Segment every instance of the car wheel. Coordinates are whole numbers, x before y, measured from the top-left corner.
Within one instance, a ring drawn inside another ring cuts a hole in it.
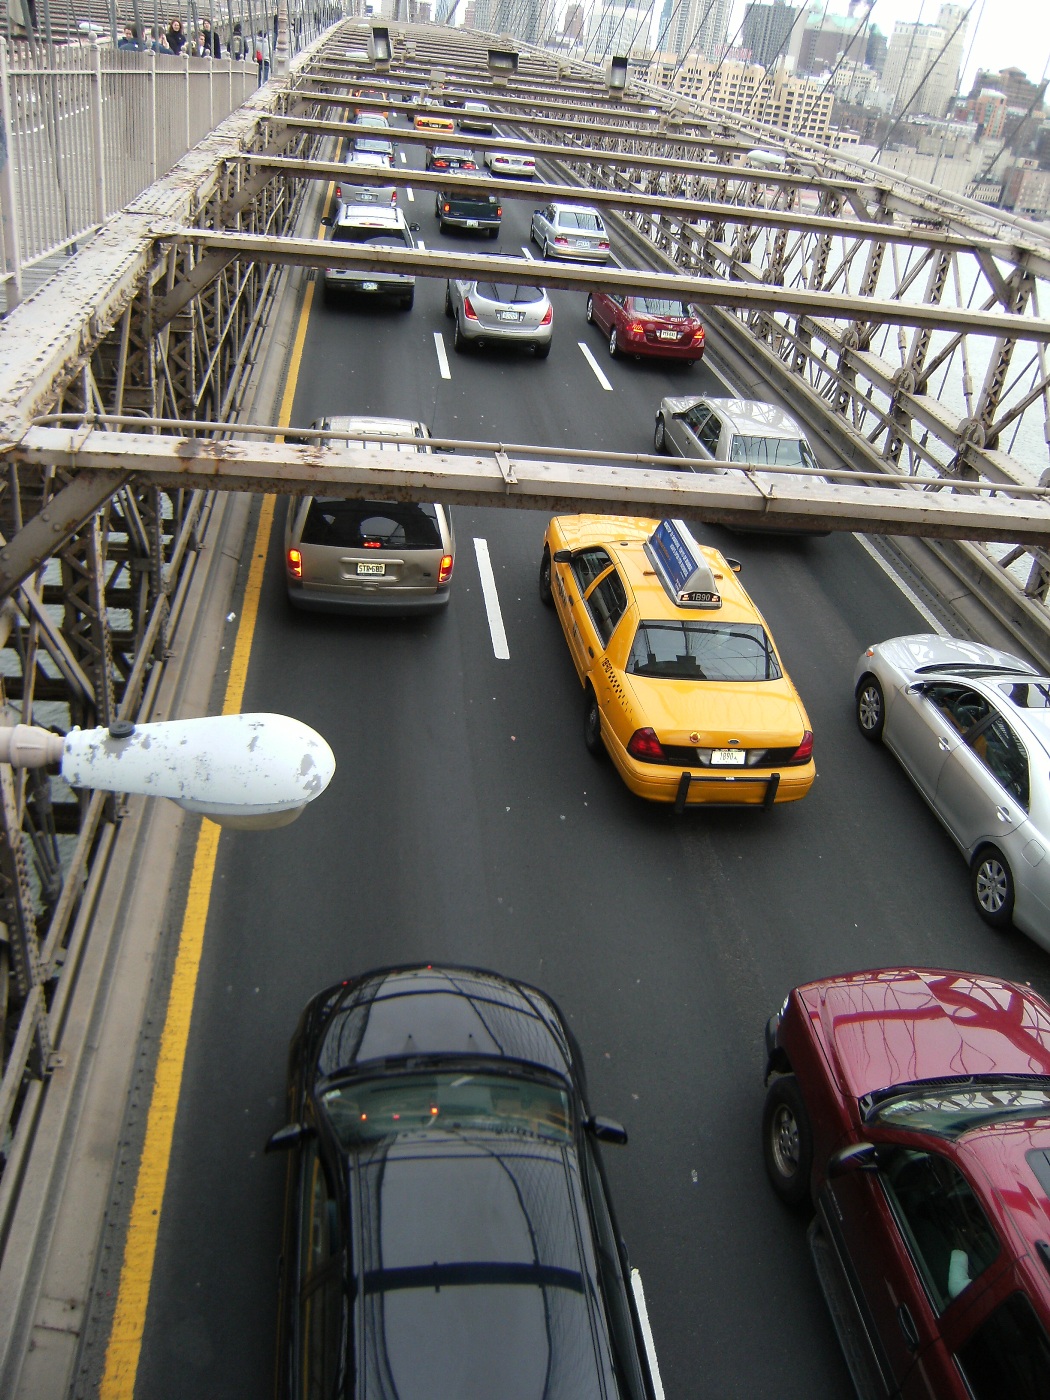
[[[611,330],[608,347],[608,351],[611,358],[617,358],[619,354],[619,348],[616,328],[614,326]]]
[[[787,1074],[775,1078],[767,1090],[762,1121],[764,1162],[773,1189],[784,1203],[793,1207],[801,1207],[809,1200],[813,1155],[812,1132],[807,1111],[795,1075]]]
[[[539,597],[542,604],[549,608],[553,608],[554,604],[551,579],[552,563],[549,549],[544,547],[539,571],[538,584]]]
[[[551,256],[549,244],[544,240],[542,247],[542,255],[544,259],[549,259]]]
[[[601,737],[601,728],[600,711],[596,697],[592,689],[588,685],[585,696],[584,721],[584,742],[588,752],[595,756],[601,756],[603,749],[603,745]]]
[[[490,240],[494,240],[498,238],[500,231],[498,227],[496,228],[492,228],[488,231],[488,235]]]
[[[529,236],[530,242],[538,247],[538,242],[534,222],[530,222],[530,231]]]
[[[534,346],[534,356],[538,359],[545,359],[549,356],[552,342],[548,341]]]
[[[400,305],[403,310],[411,310],[414,304],[414,290],[402,298]]]
[[[443,234],[447,232],[447,226],[443,218],[442,219],[439,215],[438,220],[438,224],[439,232]]]
[[[980,851],[974,860],[971,869],[971,888],[977,911],[986,922],[997,929],[1007,929],[1011,927],[1014,904],[1014,882],[1008,863],[1000,851],[993,846],[987,846]]]
[[[450,287],[447,283],[446,288],[444,307],[444,313],[447,318],[453,319],[455,315],[451,295]]]
[[[884,694],[880,683],[874,675],[868,673],[862,677],[856,691],[856,720],[861,733],[871,742],[881,741],[885,720],[885,703]]]
[[[664,454],[667,450],[667,446],[664,421],[662,416],[657,416],[654,434],[654,449],[656,453]]]
[[[467,338],[463,335],[458,317],[456,317],[455,322],[453,341],[453,347],[456,352],[462,354],[467,350],[468,346]]]
[[[594,320],[593,295],[589,294],[587,298],[585,315],[588,323],[593,324]]]

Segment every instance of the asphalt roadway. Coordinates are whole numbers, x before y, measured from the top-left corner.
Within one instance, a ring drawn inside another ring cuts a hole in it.
[[[903,963],[985,970],[1050,988],[1048,959],[1021,935],[996,936],[972,912],[964,862],[889,754],[862,741],[852,720],[851,669],[865,644],[929,626],[853,536],[783,540],[700,532],[743,562],[742,580],[763,611],[814,723],[818,780],[805,801],[769,812],[672,813],[638,801],[582,744],[582,695],[555,617],[538,603],[536,580],[545,518],[506,510],[458,511],[454,595],[446,615],[432,620],[361,620],[294,614],[283,595],[280,505],[270,543],[243,707],[292,713],[328,737],[339,764],[331,789],[292,828],[221,836],[135,1394],[143,1400],[264,1396],[272,1393],[283,1158],[262,1155],[267,1136],[282,1123],[286,1046],[302,1005],[318,988],[371,967],[417,959],[477,964],[537,983],[557,1000],[575,1028],[587,1062],[594,1110],[625,1122],[631,1143],[604,1152],[622,1232],[643,1280],[666,1395],[834,1400],[852,1392],[806,1247],[804,1222],[785,1213],[764,1180],[759,1139],[765,1021],[794,983],[841,971]],[[582,297],[556,292],[552,355],[453,353],[442,282],[420,282],[413,312],[313,305],[292,416],[302,426],[323,413],[378,413],[423,419],[435,434],[647,452],[656,404],[664,394],[727,390],[711,370],[609,360],[602,336],[584,321]],[[495,659],[473,541],[487,541],[511,654]],[[527,187],[505,216],[502,250],[524,245],[532,200]],[[441,244],[429,198],[403,205],[429,247]],[[603,389],[577,342],[587,344],[613,388]],[[443,335],[451,378],[442,377],[434,334]]]

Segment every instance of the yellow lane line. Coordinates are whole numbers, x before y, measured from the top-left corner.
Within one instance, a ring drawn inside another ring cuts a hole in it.
[[[99,1400],[133,1400],[165,1189],[221,828],[203,819],[198,839],[154,1080],[142,1154],[130,1216],[113,1323],[107,1347]],[[262,501],[252,557],[223,706],[224,715],[241,711],[275,509],[276,497],[267,495]],[[293,345],[278,422],[282,428],[289,425],[315,286],[312,281],[307,287]]]

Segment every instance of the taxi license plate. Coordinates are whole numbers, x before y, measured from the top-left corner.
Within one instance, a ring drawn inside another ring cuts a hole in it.
[[[678,332],[667,329],[660,329],[658,333],[659,338],[663,340],[678,340]]]
[[[741,766],[746,763],[746,751],[742,749],[712,749],[711,764]]]
[[[517,322],[521,319],[521,315],[517,312],[500,310],[497,314],[498,319],[507,322]]]
[[[378,283],[374,281],[363,281],[361,285],[363,292],[374,292],[378,290]]]
[[[356,568],[358,576],[368,575],[373,576],[381,576],[385,574],[385,563],[381,562],[358,562]]]
[[[470,219],[464,220],[464,226],[469,229],[477,228],[479,225],[478,220]]]

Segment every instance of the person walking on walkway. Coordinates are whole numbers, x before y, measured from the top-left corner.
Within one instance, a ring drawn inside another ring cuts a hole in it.
[[[170,21],[166,36],[168,47],[173,54],[180,54],[186,42],[186,38],[181,19],[175,17]]]
[[[213,57],[217,59],[221,58],[221,45],[218,32],[214,31],[209,18],[203,18],[202,23],[202,55]]]

